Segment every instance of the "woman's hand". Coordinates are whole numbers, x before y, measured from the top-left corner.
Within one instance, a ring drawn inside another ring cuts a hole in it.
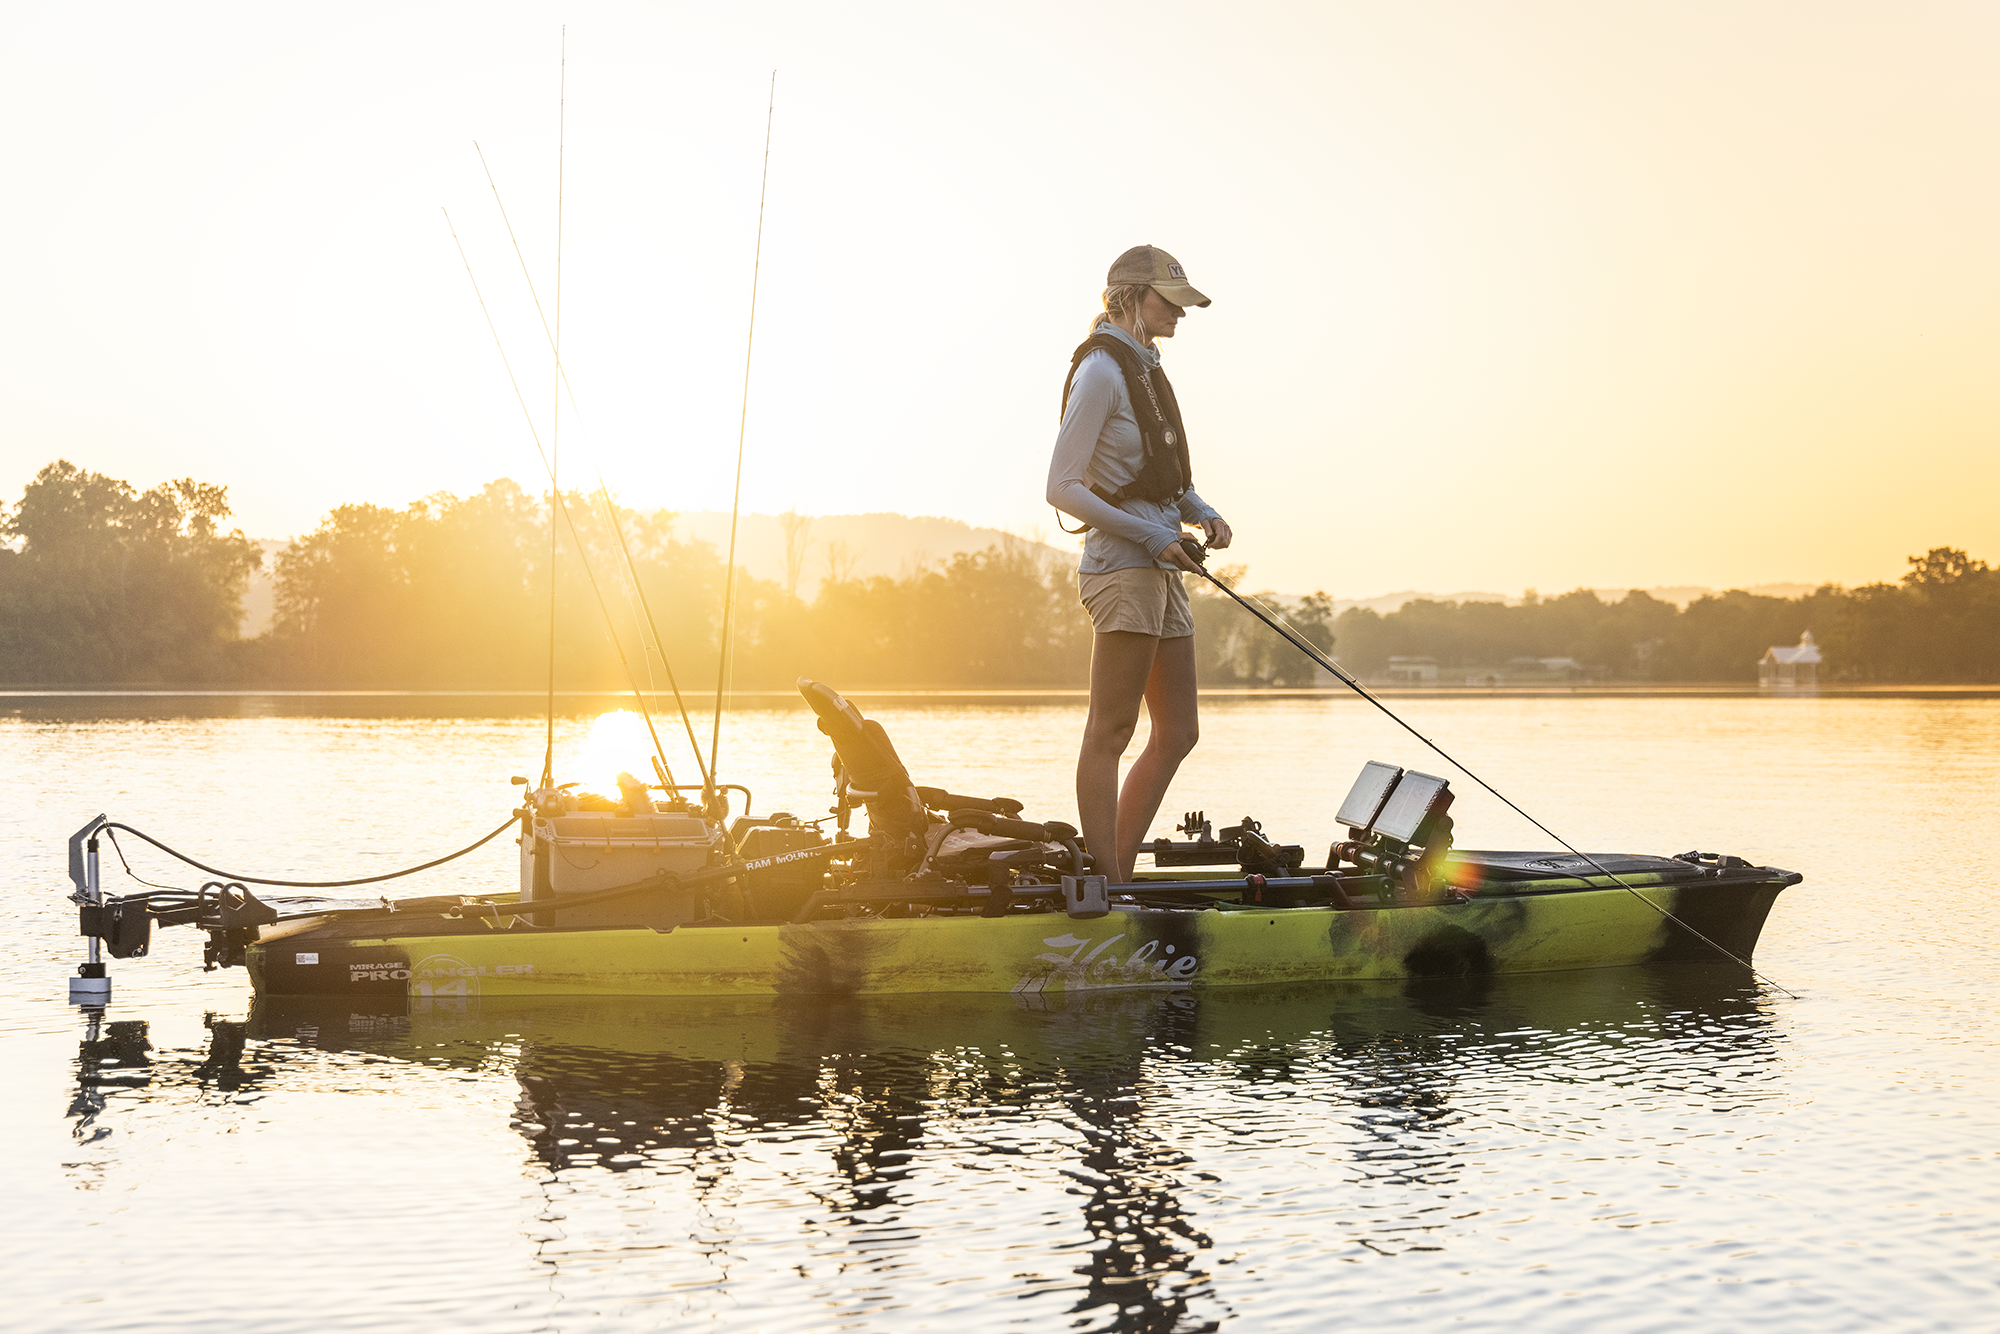
[[[1199,573],[1201,569],[1200,565],[1188,552],[1178,540],[1170,544],[1157,555],[1156,559],[1180,570],[1191,573]]]
[[[1204,532],[1207,546],[1213,550],[1226,549],[1230,544],[1233,536],[1229,524],[1219,517],[1203,520],[1200,525]]]

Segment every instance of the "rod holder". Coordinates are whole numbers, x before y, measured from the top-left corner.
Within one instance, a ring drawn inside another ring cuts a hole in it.
[[[1102,875],[1062,876],[1062,888],[1067,914],[1072,918],[1093,918],[1105,916],[1110,908],[1107,877]]]

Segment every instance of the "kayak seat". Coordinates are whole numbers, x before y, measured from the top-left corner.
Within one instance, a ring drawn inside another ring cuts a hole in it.
[[[816,715],[818,729],[834,743],[836,780],[844,783],[847,797],[866,805],[870,832],[919,837],[922,868],[983,878],[996,856],[1025,863],[1044,856],[1067,856],[1061,840],[1075,838],[1075,829],[1065,824],[1037,824],[1019,819],[1023,803],[1008,797],[967,797],[941,788],[916,786],[885,730],[830,687],[802,676],[797,687]]]
[[[898,835],[923,834],[932,821],[906,767],[880,724],[863,716],[857,708],[831,688],[801,676],[797,686],[817,717],[817,728],[833,742],[837,780],[844,780],[849,795],[862,801],[868,811],[871,833],[882,832]]]

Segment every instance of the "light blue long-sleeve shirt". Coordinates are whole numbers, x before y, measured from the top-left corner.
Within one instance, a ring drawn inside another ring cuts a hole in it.
[[[1079,570],[1085,574],[1148,566],[1170,567],[1156,557],[1181,536],[1181,526],[1221,517],[1191,489],[1176,502],[1128,498],[1115,507],[1091,491],[1092,484],[1114,493],[1135,480],[1144,463],[1144,444],[1121,369],[1112,354],[1100,349],[1090,353],[1078,366],[1054,448],[1046,497],[1057,509],[1090,525]],[[1107,322],[1097,329],[1119,338],[1135,349],[1151,369],[1161,365],[1158,349],[1145,347],[1117,325]]]

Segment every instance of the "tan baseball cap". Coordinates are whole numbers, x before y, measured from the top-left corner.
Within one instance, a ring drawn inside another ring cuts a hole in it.
[[[1175,305],[1185,307],[1208,307],[1211,300],[1188,283],[1184,268],[1173,256],[1155,246],[1143,245],[1125,251],[1114,261],[1107,276],[1107,286],[1134,284],[1151,286],[1162,298]]]

